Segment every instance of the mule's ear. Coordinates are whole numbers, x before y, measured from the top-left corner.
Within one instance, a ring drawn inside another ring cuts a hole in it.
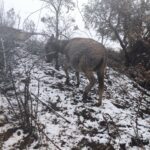
[[[54,39],[54,34],[52,34],[51,37],[52,38]]]
[[[54,41],[55,38],[53,33],[50,38],[50,41]]]

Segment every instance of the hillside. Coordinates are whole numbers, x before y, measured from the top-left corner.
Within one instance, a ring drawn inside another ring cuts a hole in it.
[[[82,95],[84,88],[88,82],[85,78],[83,74],[80,75],[81,83],[78,89],[75,87],[76,81],[74,70],[70,70],[71,86],[65,85],[65,75],[62,69],[59,71],[55,70],[52,64],[45,63],[45,61],[33,55],[29,55],[18,60],[18,64],[13,72],[14,82],[16,89],[12,89],[0,94],[1,99],[0,108],[1,108],[0,115],[0,149],[5,150],[24,149],[53,150],[57,149],[68,150],[89,150],[87,149],[96,150],[134,150],[141,149],[150,150],[150,93],[140,87],[126,76],[115,71],[111,68],[107,67],[107,72],[105,78],[105,90],[102,104],[99,108],[95,106],[98,97],[96,93],[99,84],[96,84],[90,93],[87,104],[82,101]],[[30,95],[33,115],[35,111],[36,119],[31,121],[34,129],[30,135],[28,130],[22,129],[19,125],[18,117],[14,117],[14,112],[19,113],[16,97],[24,97],[25,85],[27,77],[30,77],[29,90]]]

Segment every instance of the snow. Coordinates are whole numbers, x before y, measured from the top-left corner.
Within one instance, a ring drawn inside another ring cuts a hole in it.
[[[45,109],[45,106],[39,103],[38,119],[40,123],[44,125],[44,130],[48,137],[58,146],[63,150],[69,150],[75,147],[78,147],[78,145],[84,138],[91,142],[100,143],[106,144],[110,142],[116,150],[120,150],[120,144],[125,144],[126,149],[132,150],[141,149],[136,146],[131,146],[131,138],[135,136],[136,124],[136,118],[138,123],[138,132],[139,136],[145,140],[149,140],[149,144],[143,146],[146,150],[150,150],[150,116],[146,114],[143,114],[143,117],[137,117],[136,111],[137,107],[137,101],[140,97],[144,96],[150,102],[150,98],[142,94],[138,89],[134,87],[134,81],[131,80],[126,76],[113,70],[112,68],[107,67],[107,74],[105,80],[105,92],[103,98],[102,104],[99,108],[93,105],[97,102],[97,96],[96,92],[98,85],[96,84],[93,88],[90,94],[91,100],[87,103],[82,102],[82,94],[85,87],[88,82],[85,78],[83,74],[81,74],[81,83],[79,88],[75,88],[75,73],[71,69],[70,77],[72,86],[65,85],[65,75],[62,69],[59,71],[55,70],[53,64],[47,64],[42,60],[38,60],[40,59],[36,56],[29,55],[28,59],[24,57],[14,71],[14,75],[18,74],[22,75],[16,79],[16,85],[19,90],[23,92],[24,86],[21,80],[25,78],[25,70],[31,67],[33,62],[37,62],[31,72],[31,81],[30,88],[31,92],[38,96],[40,100],[49,106],[54,103],[57,109],[57,113],[62,116],[70,122],[68,122],[59,116],[52,112]],[[20,129],[21,135],[19,136],[17,135],[17,131],[6,141],[4,141],[2,150],[8,150],[13,147],[13,145],[23,138],[24,135]],[[6,131],[11,125],[11,123],[4,126],[5,127],[0,127],[0,133]],[[48,148],[53,150],[57,149],[51,142],[47,142]],[[0,105],[7,109],[8,105],[4,97],[3,96],[3,101]],[[39,142],[36,141],[27,148],[30,150]],[[82,150],[87,150],[88,146],[83,145]],[[142,99],[142,105],[148,105]],[[5,111],[5,114],[8,115],[8,111]],[[39,83],[39,89],[37,88]],[[40,140],[46,140],[44,138]],[[44,146],[42,149],[46,149]]]
[[[24,135],[22,130],[16,130],[18,131],[14,133],[11,138],[8,139],[7,142],[5,142],[2,148],[2,149],[7,150],[12,150],[10,149],[15,148],[13,147],[16,143],[16,141],[20,141],[23,137],[24,136],[26,135]],[[16,134],[18,133],[19,131],[21,135]]]

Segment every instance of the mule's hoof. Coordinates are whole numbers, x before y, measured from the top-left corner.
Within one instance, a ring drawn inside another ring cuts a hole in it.
[[[69,81],[66,81],[65,84],[69,86],[73,86],[72,85]]]
[[[84,103],[88,103],[87,99],[83,98],[82,100]]]
[[[75,85],[78,89],[79,88],[79,84],[78,83]]]
[[[55,66],[55,69],[59,71],[60,70],[58,66]]]
[[[103,104],[99,102],[94,105],[97,107],[101,106],[101,104]]]
[[[86,95],[85,96],[84,94],[82,99],[84,103],[90,103],[92,99],[92,98]]]
[[[85,103],[87,103],[87,95],[85,94],[83,94],[82,101]]]

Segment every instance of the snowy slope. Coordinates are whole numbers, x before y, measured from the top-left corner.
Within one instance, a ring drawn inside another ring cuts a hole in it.
[[[120,150],[118,149],[126,150],[124,149],[130,150],[143,149],[150,150],[150,115],[147,110],[150,108],[150,97],[144,94],[136,88],[136,84],[126,76],[117,72],[110,68],[107,68],[107,73],[105,79],[105,90],[101,107],[93,106],[96,104],[98,97],[97,92],[98,85],[96,84],[89,95],[90,97],[87,103],[82,102],[82,96],[84,89],[88,82],[82,73],[80,76],[81,83],[78,89],[75,85],[76,81],[75,74],[73,70],[70,71],[71,86],[65,85],[65,75],[62,69],[59,71],[55,70],[51,64],[47,64],[35,56],[30,56],[30,57],[19,60],[19,64],[14,73],[16,76],[16,85],[18,89],[23,90],[23,84],[21,81],[24,77],[25,70],[32,66],[33,62],[36,62],[31,72],[31,80],[30,89],[39,99],[41,101],[49,106],[54,108],[58,114],[51,111],[40,102],[38,109],[38,120],[44,128],[44,131],[49,140],[44,137],[30,144],[28,148],[30,150],[34,149],[39,141],[46,144],[41,145],[38,149],[46,149],[53,150],[57,149],[68,150],[72,149],[76,150],[81,149],[86,150],[90,149],[94,150],[98,149],[100,150],[110,149]],[[13,133],[11,137],[2,143],[2,150],[8,150],[15,149],[16,143],[26,135],[19,129]],[[1,96],[2,100],[1,107],[3,107],[5,114],[8,115],[7,107],[8,105],[5,97]],[[7,131],[8,128],[12,127],[12,123],[8,123],[1,127],[0,128],[0,137],[3,132]],[[134,138],[138,136],[138,139]],[[18,137],[18,132],[20,133]]]

